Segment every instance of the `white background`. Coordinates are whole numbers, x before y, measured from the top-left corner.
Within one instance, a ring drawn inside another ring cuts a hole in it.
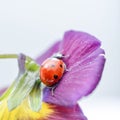
[[[90,120],[115,120],[120,119],[119,112],[120,114],[120,69],[119,71],[120,65],[120,21],[120,9],[119,4],[120,6],[120,1],[118,0],[58,0],[24,0],[17,1],[13,0],[3,0],[5,1],[0,0],[0,53],[18,53],[22,52],[34,58],[46,49],[58,39],[61,39],[65,31],[71,29],[83,31],[87,32],[99,38],[102,42],[102,46],[105,50],[107,59],[104,71],[103,76],[99,85],[95,91],[92,95],[86,98],[82,99],[80,103],[85,114]],[[17,64],[16,60],[0,60],[0,88],[9,84],[13,81],[17,74]]]

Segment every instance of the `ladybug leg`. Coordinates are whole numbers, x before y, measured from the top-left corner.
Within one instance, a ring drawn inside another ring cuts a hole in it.
[[[54,96],[54,92],[57,86],[58,85],[53,85],[55,86],[45,86],[51,90],[51,95]]]
[[[51,90],[51,95],[54,96],[54,93],[55,87],[52,87]]]
[[[56,85],[52,86],[51,89],[51,95],[54,96],[54,92],[56,88],[58,85],[57,83]]]
[[[65,70],[66,72],[70,72],[71,70],[66,68]]]
[[[64,52],[63,48],[62,50],[57,53],[55,53],[61,55],[61,58],[67,58],[71,56],[68,54],[67,55],[63,54]]]
[[[58,85],[56,85],[52,87],[51,90],[51,95],[54,96],[54,92],[57,86]]]
[[[64,68],[66,73],[67,72],[71,71],[69,68],[68,69],[64,63]]]
[[[59,52],[58,53],[54,53],[52,57],[58,58],[59,59],[66,58],[70,57],[70,55],[66,55],[62,54]]]
[[[61,56],[61,60],[63,58],[67,58],[71,56],[68,54],[66,55],[62,54]]]
[[[66,58],[70,57],[70,55],[63,55],[62,58]]]

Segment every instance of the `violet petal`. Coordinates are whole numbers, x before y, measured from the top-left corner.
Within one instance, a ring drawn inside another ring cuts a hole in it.
[[[7,89],[7,87],[5,88],[0,89],[0,97]]]
[[[52,47],[51,47],[44,53],[36,58],[36,62],[39,64],[40,64],[46,59],[50,57],[55,53],[59,51],[59,49],[60,41],[56,42],[53,46],[52,44]]]
[[[46,87],[44,91],[44,101],[56,104],[70,106],[76,104],[76,103],[80,98],[89,94],[95,89],[101,77],[104,66],[105,61],[104,54],[104,50],[100,48],[101,43],[100,42],[99,40],[89,34],[82,32],[73,31],[69,31],[65,33],[63,40],[60,45],[60,49],[57,51],[60,52],[66,56],[68,56],[63,59],[66,65],[67,65],[67,69],[69,69],[69,71],[64,74],[63,77],[58,85],[54,91],[54,95],[51,94],[51,89]],[[49,53],[57,52],[55,48],[55,52],[52,48],[50,50],[53,50],[50,52],[49,50],[47,55],[45,53],[45,57],[48,56]],[[38,61],[39,64],[39,60],[41,64],[41,62],[40,58]]]
[[[87,119],[84,115],[81,109],[77,103],[76,105],[75,105],[71,107],[59,106],[55,105],[54,109],[55,113],[47,118],[49,119],[47,120],[87,120]]]

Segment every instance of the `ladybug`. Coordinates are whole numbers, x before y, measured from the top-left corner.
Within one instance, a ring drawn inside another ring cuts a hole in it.
[[[63,57],[63,55],[62,54],[58,54],[58,53],[52,56],[52,57],[47,59],[41,64],[40,73],[40,78],[43,83],[47,86],[50,87],[54,85],[59,82],[63,75],[66,69],[66,66],[62,59]]]

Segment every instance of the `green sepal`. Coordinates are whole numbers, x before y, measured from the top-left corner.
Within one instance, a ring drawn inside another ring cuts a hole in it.
[[[27,60],[26,62],[25,60],[25,66],[26,70],[35,72],[35,71],[39,70],[39,66],[36,62],[35,64],[35,61],[31,60]]]
[[[29,102],[30,106],[33,111],[38,112],[40,110],[42,101],[42,94],[41,83],[39,79],[38,78],[38,82],[37,80],[32,90],[29,95]]]
[[[22,54],[20,55],[23,56],[18,58],[19,65],[23,66],[25,67],[25,71],[21,70],[23,69],[19,69],[20,70],[18,74],[18,76],[13,83],[7,90],[0,98],[0,102],[5,99],[7,99],[8,107],[9,110],[11,111],[21,104],[23,100],[27,97],[31,98],[30,99],[28,102],[30,103],[30,106],[32,110],[37,111],[38,111],[39,108],[40,110],[41,102],[41,95],[40,82],[38,82],[39,76],[39,72],[40,66],[31,59],[27,59],[23,60],[24,55]],[[34,97],[37,96],[37,94],[39,98]],[[34,102],[37,101],[37,103]],[[18,67],[20,68],[20,66]],[[38,87],[38,91],[37,89]]]
[[[0,102],[9,96],[9,95],[13,89],[16,83],[15,80],[10,87],[5,91],[6,92],[2,94],[4,95],[0,96]]]
[[[23,74],[19,79],[18,77],[19,81],[18,79],[16,86],[15,84],[14,88],[8,98],[8,108],[10,111],[15,108],[19,105],[20,105],[22,101],[23,101],[26,96],[28,96],[31,91],[32,90],[36,80],[36,77],[38,77],[38,70],[37,72],[33,72],[27,71],[27,72]]]

